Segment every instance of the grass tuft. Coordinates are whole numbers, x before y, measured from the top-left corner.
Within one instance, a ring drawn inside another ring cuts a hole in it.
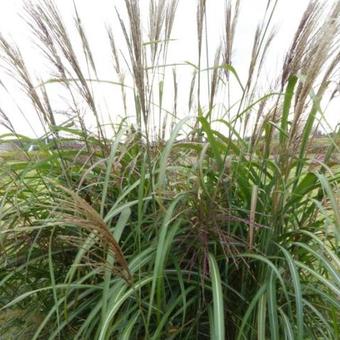
[[[340,2],[328,7],[312,0],[306,8],[281,68],[281,72],[264,91],[260,90],[265,60],[276,37],[271,25],[279,1],[268,1],[262,22],[254,33],[247,75],[241,77],[234,66],[237,24],[242,14],[242,1],[226,1],[224,37],[211,66],[207,30],[209,1],[197,1],[197,61],[168,65],[178,0],[150,0],[149,13],[145,19],[138,0],[125,0],[126,13],[116,13],[121,32],[107,27],[107,42],[110,47],[116,79],[108,80],[102,77],[83,23],[74,1],[74,22],[81,49],[77,48],[53,1],[26,4],[26,21],[42,54],[52,71],[47,79],[33,76],[19,48],[0,35],[1,65],[9,71],[29,100],[45,133],[35,139],[19,135],[9,113],[0,108],[0,118],[10,133],[0,136],[0,147],[15,143],[15,149],[0,152],[0,338],[62,339],[338,339],[340,334],[338,322],[340,306],[339,248],[340,230],[339,200],[340,168],[339,131],[335,130],[319,137],[320,128],[329,126],[325,116],[326,101],[336,98],[334,78],[339,71],[339,26]],[[112,118],[111,135],[104,121],[99,98],[100,86],[117,85],[123,120]],[[193,73],[187,92],[188,115],[181,115],[181,66]],[[56,89],[64,94],[69,109],[62,120],[52,98]],[[124,37],[125,48],[116,44],[119,33]],[[90,130],[86,118],[94,117],[95,129]]]

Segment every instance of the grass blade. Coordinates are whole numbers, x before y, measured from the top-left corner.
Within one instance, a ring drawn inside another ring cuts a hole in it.
[[[220,340],[225,339],[225,328],[224,311],[224,307],[223,294],[220,274],[217,262],[213,254],[209,253],[209,263],[210,275],[212,284],[213,300],[213,316],[214,324],[210,326],[214,328],[214,340]]]

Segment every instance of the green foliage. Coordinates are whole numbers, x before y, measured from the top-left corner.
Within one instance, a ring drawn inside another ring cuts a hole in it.
[[[336,236],[337,232],[337,212],[333,213],[336,202],[332,187],[340,180],[339,174],[306,171],[295,188],[295,176],[279,177],[280,162],[261,158],[261,153],[255,154],[251,160],[246,159],[241,149],[235,154],[225,140],[211,134],[200,148],[194,149],[183,143],[171,143],[151,159],[152,173],[148,173],[148,165],[142,150],[148,147],[143,144],[115,144],[115,154],[110,150],[86,168],[67,160],[67,170],[72,189],[102,215],[108,228],[121,248],[133,279],[126,281],[118,261],[89,217],[84,218],[76,203],[71,212],[67,201],[74,198],[58,186],[68,185],[62,169],[56,166],[54,157],[42,157],[38,164],[28,161],[7,165],[2,183],[1,241],[3,245],[1,279],[1,302],[4,310],[33,308],[45,316],[36,330],[35,338],[66,336],[82,339],[120,337],[180,338],[200,336],[209,337],[210,332],[218,339],[227,338],[252,338],[257,334],[275,339],[284,335],[302,339],[319,337],[336,338],[340,283]],[[154,175],[162,174],[157,187],[157,193],[152,192]],[[124,176],[119,175],[133,160],[135,168]],[[249,231],[253,229],[253,242],[249,244]],[[299,165],[292,161],[291,172]],[[229,158],[221,165],[228,149]],[[254,184],[257,188],[257,196],[252,193]],[[243,145],[233,139],[233,146]],[[255,206],[254,221],[250,213]],[[136,147],[140,150],[137,156],[133,153]],[[210,145],[209,138],[213,138],[215,145]]]
[[[132,128],[126,118],[119,124],[112,138],[105,138],[101,129],[91,135],[80,119],[74,126],[55,125],[51,116],[45,121],[53,143],[41,143],[38,151],[27,151],[28,139],[13,132],[13,137],[25,143],[19,158],[12,154],[1,163],[0,192],[0,317],[1,323],[0,338],[7,336],[13,325],[26,315],[27,336],[35,339],[339,339],[340,285],[338,247],[340,227],[338,186],[340,182],[340,167],[329,156],[337,154],[336,139],[329,134],[330,146],[323,162],[314,163],[311,148],[316,142],[313,131],[321,97],[315,98],[300,137],[300,108],[308,104],[308,95],[317,78],[296,59],[305,53],[299,39],[293,46],[303,49],[286,61],[280,92],[255,97],[252,87],[254,75],[250,75],[244,87],[232,65],[220,66],[218,61],[212,70],[220,72],[217,78],[229,83],[230,71],[242,89],[242,96],[235,117],[226,118],[231,107],[227,107],[222,117],[214,116],[214,104],[207,113],[199,104],[193,126],[189,125],[193,117],[178,119],[168,134],[151,140],[147,114],[152,105],[146,99],[142,73],[151,70],[144,68],[136,49],[140,48],[137,3],[127,0],[133,41],[128,40],[136,82],[134,92],[137,125]],[[44,23],[52,41],[69,56],[73,53],[58,22]],[[78,90],[84,94],[93,113],[97,114],[87,79],[74,64],[77,75],[73,80],[81,83]],[[150,42],[142,47],[151,48],[154,62],[166,42],[155,31]],[[263,39],[255,38],[252,68],[263,59],[259,57],[267,32],[259,30]],[[79,25],[89,68],[94,63],[85,38]],[[245,131],[251,114],[260,116],[248,135]],[[47,7],[45,21],[57,16],[52,7]],[[306,79],[295,76],[297,63],[306,73]],[[157,84],[158,96],[163,100],[165,82]],[[314,9],[309,7],[305,15],[309,21],[313,20]],[[13,52],[2,39],[2,48],[13,57]],[[79,143],[77,147],[66,147],[70,141]],[[37,13],[33,6],[30,13],[38,21]],[[61,80],[68,89],[71,81]],[[327,76],[320,87],[330,83]],[[309,40],[311,50],[318,45]],[[329,62],[331,52],[324,57]],[[325,72],[330,77],[334,69]]]

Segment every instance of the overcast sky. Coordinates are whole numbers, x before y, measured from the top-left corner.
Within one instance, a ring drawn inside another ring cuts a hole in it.
[[[125,12],[123,0],[75,0],[93,50],[95,59],[99,61],[100,75],[107,79],[114,78],[108,65],[111,61],[108,41],[106,40],[105,25],[109,24],[113,27],[116,38],[121,43],[123,38],[114,11],[115,5],[120,11]],[[18,43],[28,63],[37,74],[42,68],[43,62],[39,60],[39,55],[32,42],[32,38],[26,24],[22,20],[24,0],[0,0],[0,32]],[[299,20],[309,0],[279,0],[279,4],[274,21],[278,31],[272,51],[266,66],[268,81],[274,81],[270,78],[276,69],[282,64],[283,56],[288,47]],[[197,0],[180,0],[173,32],[174,41],[169,59],[177,62],[186,61],[197,62],[196,55],[197,48],[196,35],[196,12]],[[235,56],[234,60],[236,69],[241,70],[247,69],[250,50],[256,26],[262,17],[267,0],[242,0],[241,14],[237,34]],[[207,7],[209,34],[209,49],[213,52],[220,42],[223,34],[224,8],[225,0],[207,0]],[[0,106],[9,115],[19,132],[28,135],[33,135],[28,123],[20,114],[12,101],[2,93],[0,99]],[[35,132],[40,133],[39,125],[31,111],[32,110],[18,89],[17,84],[11,82],[0,69],[0,79],[6,82],[16,103],[21,106]],[[73,9],[72,0],[57,0],[56,3],[62,14],[64,21],[72,27]],[[339,111],[334,105],[329,110],[328,119],[333,126],[339,122]],[[184,83],[190,81],[190,76],[183,71],[179,79]],[[142,11],[146,11],[148,4],[148,0],[140,0]],[[5,132],[4,128],[0,126],[0,133]],[[211,62],[214,57],[210,56]]]

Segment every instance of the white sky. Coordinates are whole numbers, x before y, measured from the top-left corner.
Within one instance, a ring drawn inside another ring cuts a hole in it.
[[[125,13],[124,0],[75,0],[99,68],[99,74],[103,79],[117,80],[111,69],[111,55],[106,37],[105,24],[112,25],[118,44],[123,44],[123,37],[114,12],[114,7]],[[44,63],[32,42],[32,37],[22,18],[24,0],[0,0],[0,32],[14,41],[21,47],[23,55],[34,73],[43,78]],[[280,0],[274,22],[278,30],[278,35],[272,48],[273,52],[267,60],[267,80],[272,81],[273,72],[282,65],[283,56],[289,45],[300,18],[309,0]],[[170,61],[178,62],[189,61],[197,64],[196,19],[196,12],[197,0],[180,0],[172,36],[176,41],[171,44]],[[242,0],[241,5],[241,14],[237,31],[234,65],[243,77],[242,70],[247,70],[251,46],[256,26],[262,17],[267,0]],[[207,0],[207,12],[209,32],[209,48],[212,52],[209,58],[212,63],[215,50],[221,40],[223,33],[224,9],[225,0]],[[0,79],[8,86],[14,100],[22,109],[36,134],[41,134],[41,129],[30,105],[26,102],[18,88],[17,84],[8,79],[0,68]],[[8,114],[18,131],[26,135],[34,135],[18,110],[4,93],[0,91],[0,106]],[[64,21],[71,27],[73,23],[73,5],[71,0],[55,0],[57,6],[60,10]],[[110,106],[114,96],[119,96],[119,92],[113,94],[111,89],[102,89],[103,96],[109,105],[109,109],[104,110],[107,116],[116,117],[123,116],[119,105],[114,109]],[[339,100],[336,108],[334,104],[329,109],[328,119],[333,127],[340,122],[339,115]],[[191,72],[178,68],[178,79],[181,86],[188,88],[191,78]],[[141,12],[147,12],[148,0],[140,0]],[[0,126],[0,133],[4,133],[5,129]],[[34,4],[38,0],[32,0]],[[104,118],[105,122],[109,118]],[[143,27],[146,31],[147,27]]]

